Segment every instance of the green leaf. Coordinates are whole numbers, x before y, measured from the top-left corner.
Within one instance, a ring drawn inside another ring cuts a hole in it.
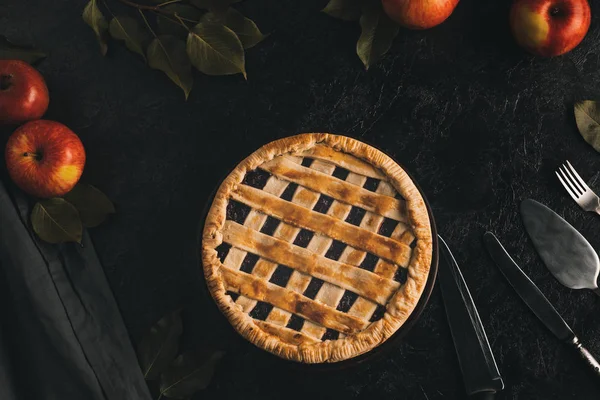
[[[321,11],[333,17],[347,21],[354,21],[359,20],[362,11],[364,0],[330,0],[326,7]]]
[[[96,0],[90,0],[84,9],[82,17],[85,22],[93,29],[96,35],[98,42],[100,46],[101,54],[104,56],[107,52],[107,42],[106,42],[108,30],[108,24],[102,13],[98,7]]]
[[[579,131],[587,143],[589,143],[596,151],[600,152],[600,106],[597,101],[587,100],[576,102],[574,109],[576,123]]]
[[[223,24],[235,32],[243,46],[244,49],[248,49],[254,46],[268,36],[263,34],[252,20],[247,18],[233,8],[228,8],[224,15],[216,14],[213,12],[209,12],[202,17],[202,22],[206,22],[219,23]]]
[[[236,34],[229,28],[223,25],[209,22],[201,22],[192,29],[188,36],[186,49],[192,63],[197,69],[206,74],[211,75],[228,75],[240,73],[246,78],[244,51],[242,44]]]
[[[39,201],[34,205],[31,216],[31,221],[34,232],[43,240],[50,243],[75,242],[81,243],[83,227],[78,212],[75,207],[65,200],[61,198],[52,198]]]
[[[162,374],[160,382],[160,389],[162,395],[169,398],[182,399],[190,397],[199,390],[205,389],[210,382],[214,373],[215,365],[223,356],[225,352],[215,351],[206,358],[201,360],[196,356],[188,354],[183,354],[177,357],[169,369]]]
[[[30,64],[34,64],[46,58],[46,54],[41,51],[36,49],[31,46],[18,45],[10,41],[4,36],[0,35],[0,59],[7,60],[21,60]]]
[[[193,85],[193,80],[191,63],[186,52],[185,42],[182,40],[170,35],[160,35],[151,42],[148,48],[147,53],[148,60],[150,67],[162,71],[178,86],[184,91],[186,101],[190,93]]]
[[[379,1],[369,3],[364,9],[360,19],[360,25],[362,31],[357,43],[357,53],[367,70],[379,60],[390,48],[393,40],[399,31],[399,27],[385,14]]]
[[[136,19],[125,16],[116,16],[110,21],[109,28],[109,34],[115,39],[124,41],[128,49],[142,56],[146,61],[146,57],[144,51],[144,45],[149,39],[149,33],[140,25]]]
[[[171,363],[177,354],[179,346],[179,338],[182,332],[182,323],[180,315],[180,309],[165,316],[158,321],[141,340],[138,346],[137,351],[138,359],[145,379],[150,380],[157,378]]]
[[[189,26],[193,26],[199,22],[202,16],[203,12],[197,8],[187,4],[183,4],[175,3],[176,4],[171,4],[164,7],[162,9],[174,14],[177,14],[188,26],[188,28],[184,27],[178,19],[174,16],[158,15],[156,19],[159,30],[163,34],[169,34],[178,37],[185,38],[189,32]]]
[[[106,219],[109,214],[115,213],[115,209],[113,204],[106,195],[92,185],[78,183],[71,191],[63,197],[76,208],[79,213],[83,226],[90,228],[98,226]]]

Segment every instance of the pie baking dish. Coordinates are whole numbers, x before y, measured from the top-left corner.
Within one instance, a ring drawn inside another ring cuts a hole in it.
[[[392,159],[380,151],[360,141],[343,136],[320,133],[308,133],[277,140],[260,148],[235,167],[218,188],[206,217],[202,234],[201,255],[206,283],[217,305],[235,329],[253,344],[283,358],[303,363],[331,363],[354,358],[377,347],[394,335],[407,320],[421,298],[431,270],[433,251],[432,226],[425,200],[408,174]]]

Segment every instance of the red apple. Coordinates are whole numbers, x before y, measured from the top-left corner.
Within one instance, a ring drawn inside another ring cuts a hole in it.
[[[459,1],[460,0],[382,0],[384,10],[391,19],[403,26],[410,29],[426,29],[438,25],[447,19],[452,13]]]
[[[27,121],[41,118],[48,108],[49,100],[49,95],[47,87],[41,74],[35,69],[25,62],[18,60],[0,60],[0,123],[21,123]]]
[[[587,0],[515,0],[512,6],[510,14],[510,24],[512,32],[518,44],[534,54],[547,57],[561,55],[571,50],[579,44],[585,36],[589,28],[591,19],[591,11]]]
[[[24,191],[35,196],[45,198],[61,196],[69,192],[79,180],[83,170],[86,157],[84,147],[78,136],[67,127],[57,122],[46,120],[38,120],[28,122],[17,129],[9,138],[6,146],[5,157],[9,174],[12,180]]]

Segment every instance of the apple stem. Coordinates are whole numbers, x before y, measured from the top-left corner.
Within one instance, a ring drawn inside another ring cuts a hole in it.
[[[26,152],[22,155],[25,157],[31,157],[36,159],[37,160],[41,160],[41,154],[34,152]]]
[[[560,14],[560,8],[555,6],[556,7],[551,8],[550,13],[552,16],[556,16]]]
[[[6,90],[12,86],[13,82],[12,83],[13,77],[13,76],[9,74],[2,74],[4,75],[0,75],[0,90]]]

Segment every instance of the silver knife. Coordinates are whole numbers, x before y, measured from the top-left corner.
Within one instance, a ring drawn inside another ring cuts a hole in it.
[[[438,279],[442,292],[447,317],[458,358],[467,394],[469,399],[490,400],[494,399],[496,393],[505,387],[499,372],[484,329],[469,291],[456,261],[444,240],[439,236],[441,254],[438,275]]]
[[[587,349],[583,347],[581,343],[577,337],[548,300],[539,289],[529,278],[514,261],[491,231],[484,234],[484,243],[487,250],[493,260],[499,268],[502,273],[524,302],[550,331],[558,338],[576,350],[587,364],[593,369],[597,376],[600,376],[600,365]]]
[[[543,262],[560,283],[572,289],[580,289],[585,288],[593,290],[596,294],[600,295],[600,290],[597,283],[598,276],[600,272],[600,260],[595,250],[590,244],[574,227],[553,211],[537,201],[527,199],[522,202],[520,208],[521,214],[526,230]]]

